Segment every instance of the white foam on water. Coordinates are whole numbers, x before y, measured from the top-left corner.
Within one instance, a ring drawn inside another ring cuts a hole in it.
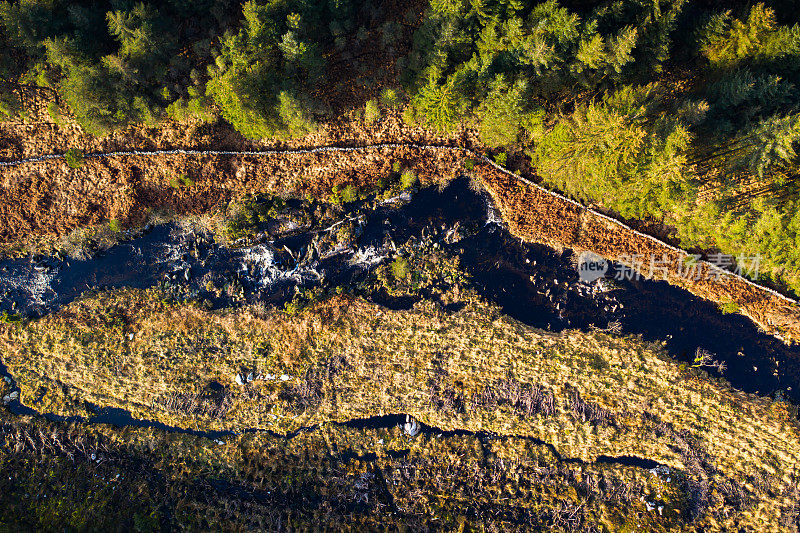
[[[31,269],[14,276],[3,276],[1,285],[6,289],[17,290],[23,293],[27,293],[32,302],[39,305],[45,305],[55,299],[57,295],[52,288],[52,282],[56,275],[56,271],[46,272],[41,272],[34,269]],[[45,295],[49,292],[51,293],[49,297],[45,299]]]
[[[262,287],[266,287],[280,280],[292,280],[297,282],[301,282],[305,279],[319,279],[321,274],[313,267],[296,267],[291,270],[283,270],[275,263],[274,254],[270,248],[263,244],[259,244],[243,250],[242,260],[240,268],[240,271],[246,273]]]
[[[242,261],[240,271],[251,273],[253,279],[258,281],[258,285],[266,286],[271,284],[278,279],[285,277],[286,273],[280,270],[275,263],[274,258],[274,253],[266,245],[260,244],[243,250]]]
[[[183,244],[163,243],[164,252],[161,258],[161,262],[170,263],[177,263],[181,257],[186,251],[185,246],[181,245]]]
[[[281,229],[282,232],[291,232],[300,229],[301,227],[298,223],[293,220],[289,220],[282,224]]]
[[[485,203],[487,211],[486,214],[486,221],[485,225],[494,224],[503,225],[503,219],[498,210],[495,206],[491,198],[485,196]]]
[[[352,266],[360,266],[367,269],[371,268],[379,263],[388,256],[384,254],[381,251],[374,247],[370,247],[366,248],[358,248],[348,262]]]
[[[406,202],[411,200],[412,196],[411,192],[408,191],[404,191],[398,195],[392,197],[387,199],[382,200],[378,205],[383,205],[403,201],[401,202]]]

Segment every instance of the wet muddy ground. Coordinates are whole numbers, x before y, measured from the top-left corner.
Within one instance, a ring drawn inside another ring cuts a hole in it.
[[[88,290],[122,287],[142,288],[160,286],[179,299],[191,298],[213,308],[252,303],[283,305],[301,290],[342,288],[394,308],[410,307],[416,301],[448,290],[447,285],[460,282],[447,278],[436,287],[428,287],[399,296],[375,289],[375,269],[401,255],[415,255],[428,248],[455,260],[466,277],[465,285],[501,307],[505,313],[527,324],[555,332],[568,328],[610,327],[624,334],[639,334],[651,341],[665,341],[668,351],[679,360],[692,363],[699,347],[727,366],[721,375],[742,391],[764,394],[779,394],[800,401],[800,347],[789,347],[763,333],[744,316],[722,314],[717,306],[661,281],[616,279],[617,265],[604,278],[589,284],[579,281],[574,253],[524,243],[508,234],[484,195],[471,189],[464,178],[439,191],[431,188],[380,203],[356,202],[339,210],[339,221],[311,216],[312,206],[290,201],[282,212],[263,222],[246,245],[230,246],[218,244],[210,234],[172,224],[154,227],[106,251],[84,260],[52,257],[34,257],[0,262],[0,311],[35,317],[59,309]],[[456,301],[446,308],[452,311],[459,309]]]

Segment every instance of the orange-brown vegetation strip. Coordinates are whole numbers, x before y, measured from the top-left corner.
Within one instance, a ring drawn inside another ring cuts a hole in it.
[[[0,217],[5,222],[0,228],[0,242],[8,244],[31,235],[62,235],[75,228],[115,219],[131,224],[141,223],[149,210],[158,210],[181,214],[200,214],[224,209],[231,200],[258,192],[326,198],[335,185],[354,184],[366,190],[375,187],[378,180],[390,174],[394,161],[417,173],[422,183],[432,183],[453,178],[459,167],[460,155],[451,151],[427,150],[421,155],[417,149],[409,147],[351,152],[328,152],[309,154],[285,154],[258,156],[209,156],[175,155],[142,157],[126,156],[87,159],[82,169],[70,169],[63,160],[27,164],[3,170],[0,192]],[[172,186],[180,174],[186,174],[195,183],[190,186]]]
[[[83,167],[74,171],[62,160],[0,168],[0,249],[5,253],[28,246],[36,246],[45,237],[61,236],[77,228],[117,219],[127,224],[136,224],[145,219],[150,209],[179,215],[214,213],[246,193],[262,192],[327,197],[333,185],[347,183],[370,187],[387,174],[395,159],[420,174],[423,183],[430,183],[455,172],[452,162],[457,155],[445,151],[431,152],[423,157],[410,149],[381,152],[241,157],[158,156],[142,157],[87,158]],[[97,137],[84,132],[66,113],[62,125],[52,123],[46,110],[53,96],[48,92],[30,90],[23,94],[29,122],[0,122],[0,161],[12,161],[49,154],[61,154],[73,147],[89,153],[183,149],[229,151],[256,151],[324,146],[361,146],[385,143],[408,143],[456,146],[477,144],[473,133],[463,128],[450,136],[438,135],[425,128],[405,125],[400,111],[383,110],[381,117],[371,124],[347,114],[323,124],[313,133],[290,141],[253,141],[244,138],[222,120],[213,124],[164,122],[157,127],[133,126],[117,131],[106,137]],[[196,183],[191,187],[174,188],[169,184],[181,174],[185,174]]]
[[[55,124],[47,115],[46,107],[52,101],[43,95],[27,95],[26,108],[31,118],[25,122],[0,122],[0,161],[12,161],[48,154],[61,154],[74,147],[87,153],[140,150],[144,151],[178,149],[221,150],[239,151],[338,145],[361,145],[387,143],[413,143],[463,145],[477,142],[474,132],[463,127],[449,136],[439,135],[426,128],[410,126],[403,121],[401,110],[382,109],[382,116],[369,125],[357,117],[361,107],[348,114],[343,112],[334,120],[322,122],[316,130],[302,137],[289,140],[269,139],[258,141],[245,138],[224,121],[210,123],[194,122],[180,123],[166,121],[156,126],[131,126],[115,131],[103,138],[87,133],[66,114],[61,125]]]
[[[766,331],[790,342],[800,342],[800,308],[765,290],[753,286],[734,276],[715,276],[708,272],[708,267],[701,264],[696,274],[685,275],[686,267],[681,255],[666,245],[640,235],[628,228],[611,222],[589,211],[498,171],[487,164],[479,164],[475,168],[486,187],[497,203],[512,233],[523,240],[559,247],[568,247],[579,251],[590,250],[610,259],[632,265],[631,258],[638,256],[645,263],[639,266],[642,274],[649,275],[651,270],[650,257],[656,258],[654,273],[655,279],[665,279],[688,290],[697,296],[719,303],[733,302],[739,306],[740,311]]]

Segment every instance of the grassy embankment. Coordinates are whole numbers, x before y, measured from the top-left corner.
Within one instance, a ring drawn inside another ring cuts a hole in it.
[[[561,456],[591,462],[602,456],[633,456],[657,461],[684,473],[687,508],[711,528],[740,524],[777,524],[795,496],[800,437],[787,405],[744,394],[670,360],[658,346],[633,338],[617,338],[601,332],[550,334],[522,325],[473,300],[460,313],[444,314],[433,304],[421,304],[411,311],[389,311],[356,299],[338,296],[290,315],[277,310],[209,312],[194,306],[165,303],[156,292],[128,290],[91,296],[39,321],[1,326],[4,361],[21,388],[22,402],[42,412],[87,416],[86,403],[129,410],[133,416],[184,428],[240,430],[258,428],[286,434],[303,427],[393,413],[408,413],[430,426],[537,439],[552,445]]]

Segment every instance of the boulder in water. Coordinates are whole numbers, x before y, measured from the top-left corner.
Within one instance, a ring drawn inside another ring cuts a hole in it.
[[[411,437],[415,437],[420,433],[421,427],[418,421],[409,415],[406,415],[406,421],[403,427],[406,434]]]

